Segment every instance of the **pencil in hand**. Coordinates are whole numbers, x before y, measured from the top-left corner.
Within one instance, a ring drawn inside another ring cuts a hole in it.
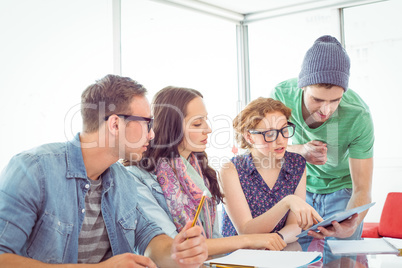
[[[198,219],[198,218],[203,206],[207,193],[208,192],[204,191],[201,199],[199,204],[195,215],[192,223],[191,227],[194,227]]]

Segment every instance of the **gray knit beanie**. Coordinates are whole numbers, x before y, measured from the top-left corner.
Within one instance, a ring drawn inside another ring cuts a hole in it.
[[[300,88],[311,85],[322,83],[326,83],[336,85],[342,87],[346,93],[348,87],[350,64],[350,60],[345,50],[337,39],[329,35],[325,35],[317,39],[312,46],[307,52],[304,58],[298,81],[298,87]]]

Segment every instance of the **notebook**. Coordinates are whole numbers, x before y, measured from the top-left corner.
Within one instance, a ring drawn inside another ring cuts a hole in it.
[[[290,267],[299,267],[303,266],[319,261],[322,257],[321,252],[313,252],[291,251],[277,251],[263,250],[243,249],[239,249],[230,254],[226,256],[209,260],[204,263],[206,265],[210,267],[235,267],[239,268],[250,267],[261,267],[259,268],[279,267],[283,268]]]

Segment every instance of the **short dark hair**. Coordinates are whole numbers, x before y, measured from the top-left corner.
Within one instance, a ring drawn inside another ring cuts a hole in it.
[[[333,87],[338,85],[327,83],[317,83],[319,84],[310,85],[313,86],[322,87],[327,89],[331,89]]]
[[[81,113],[83,120],[83,131],[89,133],[97,131],[100,125],[104,120],[105,117],[113,114],[131,114],[130,104],[134,96],[143,96],[148,92],[142,85],[128,77],[123,77],[116,75],[109,74],[86,88],[81,95]]]

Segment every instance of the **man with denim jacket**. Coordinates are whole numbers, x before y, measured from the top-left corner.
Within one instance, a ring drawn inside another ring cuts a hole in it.
[[[112,75],[108,75],[87,88],[82,94],[81,109],[83,120],[83,132],[78,134],[69,142],[43,145],[14,156],[0,175],[0,267],[47,267],[48,263],[61,264],[55,267],[86,267],[90,263],[97,263],[95,267],[157,267],[198,267],[205,261],[208,255],[204,237],[202,236],[200,227],[187,227],[173,239],[164,234],[160,228],[147,217],[138,201],[135,182],[123,166],[115,161],[122,159],[140,160],[153,134],[149,103],[145,97],[146,89],[131,79]],[[96,194],[88,198],[92,190]]]

